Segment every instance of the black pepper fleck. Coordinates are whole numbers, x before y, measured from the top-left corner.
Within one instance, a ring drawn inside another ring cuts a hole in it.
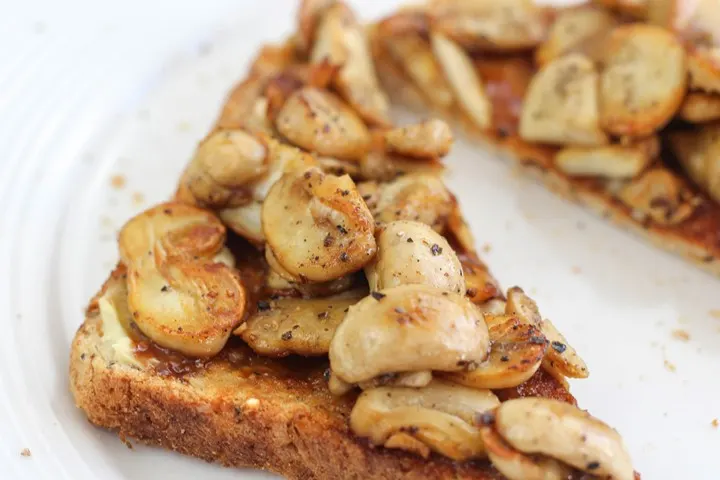
[[[503,357],[502,355],[500,359],[501,361],[502,362],[508,362],[509,360],[509,356],[505,355],[503,355]]]
[[[439,245],[435,244],[433,244],[430,249],[433,255],[433,256],[437,256],[441,254],[443,250]]]
[[[373,291],[375,292],[371,292],[371,296],[377,300],[379,301],[383,299],[386,295],[379,292]]]
[[[339,232],[344,235],[348,233],[348,231],[341,225],[337,225],[336,227]]]
[[[282,340],[287,341],[291,340],[293,335],[292,332],[293,331],[285,331],[281,336]]]
[[[484,412],[482,413],[476,414],[475,419],[476,423],[480,425],[493,425],[495,422],[495,414],[492,412]]]
[[[269,303],[265,301],[260,301],[257,303],[257,307],[259,311],[265,311],[270,310],[271,307]]]
[[[586,466],[587,470],[594,470],[600,467],[600,463],[596,461],[592,462],[589,462]]]
[[[167,285],[164,285],[161,289],[162,292],[166,292],[171,288]]]
[[[414,240],[410,237],[408,237],[407,242],[408,243],[414,243]]]
[[[553,341],[551,344],[552,348],[557,352],[561,354],[564,353],[567,347],[566,344],[562,343],[558,341]]]
[[[537,344],[544,344],[547,342],[546,341],[545,337],[541,336],[531,336],[530,341],[530,343]]]
[[[340,256],[340,260],[343,262],[347,262],[349,259],[348,254],[346,252],[342,252]]]
[[[327,311],[322,312],[318,313],[317,318],[322,319],[326,319],[328,316],[329,315]]]

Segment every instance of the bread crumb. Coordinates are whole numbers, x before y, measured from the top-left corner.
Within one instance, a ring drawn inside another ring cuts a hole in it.
[[[144,195],[140,192],[134,192],[132,195],[132,200],[133,204],[138,205],[142,204],[144,201]]]
[[[672,331],[672,337],[677,340],[681,341],[686,342],[690,340],[690,336],[688,332],[682,329],[677,329]]]
[[[119,174],[117,174],[111,177],[111,186],[114,188],[119,189],[123,188],[126,184],[126,179],[123,175]]]
[[[31,452],[29,448],[23,448],[20,453],[21,456],[25,457],[29,457],[31,456]]]
[[[482,251],[485,253],[489,253],[492,249],[492,245],[489,243],[485,243],[482,247]]]
[[[581,268],[577,266],[573,266],[571,269],[571,272],[574,274],[578,274],[582,273],[582,272]]]
[[[712,309],[708,312],[711,317],[718,319],[720,319],[720,309]]]
[[[668,360],[666,360],[668,359],[664,360],[664,365],[665,367],[668,371],[673,373],[676,372],[676,366]]]
[[[720,424],[719,420],[716,418],[712,420],[711,425],[712,427],[717,429]]]

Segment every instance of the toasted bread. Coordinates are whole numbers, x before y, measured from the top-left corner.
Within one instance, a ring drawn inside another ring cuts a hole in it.
[[[297,480],[350,478],[365,479],[498,479],[503,477],[485,461],[456,463],[438,455],[426,459],[396,450],[373,448],[350,432],[347,422],[355,396],[335,397],[328,392],[324,378],[327,361],[298,359],[276,360],[258,356],[239,342],[232,341],[219,356],[206,363],[171,360],[152,366],[132,362],[114,352],[112,330],[104,325],[97,299],[88,308],[85,321],[78,331],[72,345],[70,364],[71,389],[77,404],[95,425],[116,430],[122,439],[130,438],[228,466],[266,469]],[[519,387],[495,392],[502,399],[530,396],[553,398],[574,404],[575,400],[562,384],[541,369],[533,378]],[[124,279],[122,269],[117,269],[105,284],[103,293]]]

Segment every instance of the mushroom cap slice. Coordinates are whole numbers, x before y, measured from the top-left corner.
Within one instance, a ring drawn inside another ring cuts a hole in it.
[[[618,27],[608,36],[600,81],[600,122],[606,131],[615,135],[646,136],[663,127],[673,116],[680,106],[684,97],[687,83],[687,62],[684,48],[673,34],[657,26],[641,24],[632,24]]]
[[[292,354],[307,356],[327,355],[332,337],[337,327],[344,319],[346,309],[367,295],[367,288],[359,288],[328,297],[313,299],[281,298],[267,302],[267,306],[252,314],[234,333],[240,336],[253,350],[262,355],[276,357],[282,357]]]
[[[345,382],[356,383],[368,380],[383,374],[426,370],[447,371],[457,371],[472,363],[480,363],[486,358],[489,345],[487,327],[476,307],[463,296],[424,285],[404,285],[373,293],[350,308],[342,324],[338,327],[332,341],[329,355],[332,372]]]
[[[327,282],[317,283],[302,283],[296,279],[289,280],[285,278],[273,269],[273,264],[266,277],[266,288],[269,295],[274,296],[311,298],[324,297],[338,294],[349,290],[358,283],[358,275],[350,275]],[[271,252],[268,248],[265,252]]]
[[[413,158],[434,158],[443,157],[448,154],[453,142],[453,137],[449,125],[442,120],[432,119],[421,123],[395,128],[387,131],[384,135],[387,151]]]
[[[458,44],[439,33],[431,33],[431,45],[436,58],[440,64],[445,75],[452,88],[459,105],[478,128],[485,129],[491,127],[492,117],[492,104],[486,93],[485,88],[470,57]]]
[[[278,113],[275,124],[278,131],[292,143],[306,150],[320,155],[349,160],[357,160],[367,153],[371,140],[367,127],[352,109],[332,93],[312,87],[304,87],[292,93]]]
[[[618,432],[586,412],[570,404],[556,400],[530,397],[503,402],[495,411],[495,428],[501,437],[512,447],[526,454],[539,454],[554,458],[585,472],[599,476],[622,480],[634,480],[634,473],[630,457]]]
[[[493,324],[489,326],[489,335],[491,342],[491,349],[487,360],[467,370],[445,374],[446,379],[474,388],[486,388],[497,389],[514,387],[523,383],[533,376],[542,363],[548,347],[548,342],[538,327],[523,322],[516,317],[508,316],[497,317],[490,315],[485,318],[493,318]]]
[[[547,32],[547,19],[543,11],[532,0],[435,0],[430,3],[429,10],[432,20],[433,30],[453,40],[467,49],[503,52],[513,52],[533,48],[541,42]]]
[[[222,209],[218,211],[219,218],[232,230],[239,235],[256,245],[261,245],[265,239],[262,230],[261,216],[262,210],[262,204],[258,202],[253,202],[246,205],[230,208]]]
[[[371,214],[349,176],[338,177],[326,174],[315,166],[305,170],[287,173],[272,187],[263,204],[262,215],[262,224],[267,243],[277,261],[292,277],[317,282],[329,281],[359,270],[372,259],[376,251],[374,232],[375,224]]]
[[[549,347],[543,363],[543,367],[555,375],[572,378],[586,378],[590,375],[586,364],[578,354],[576,350],[571,346],[550,320],[543,319],[541,331],[549,343]]]
[[[536,50],[535,55],[536,62],[540,65],[544,65],[553,60],[567,53],[578,50],[583,51],[587,42],[595,39],[611,30],[617,23],[615,17],[606,10],[595,6],[582,4],[578,6],[560,10],[551,26],[547,37],[540,47]]]
[[[222,263],[215,262],[213,257],[222,250],[225,237],[225,228],[213,214],[199,208],[175,203],[165,203],[152,208],[138,215],[125,224],[119,235],[119,244],[122,261],[128,267],[128,304],[135,322],[142,332],[159,345],[193,356],[213,356],[224,346],[232,330],[242,321],[245,309],[245,291],[235,270]]]
[[[657,155],[659,148],[659,142],[656,136],[628,145],[620,145],[616,144],[596,147],[565,147],[555,155],[555,164],[558,169],[569,176],[585,176],[621,179],[632,178],[641,173]]]
[[[524,140],[551,144],[598,145],[607,143],[607,135],[600,129],[598,115],[598,76],[593,62],[579,53],[571,53],[548,63],[532,78],[525,98],[520,118],[519,133]]]
[[[368,124],[384,126],[389,124],[389,103],[379,84],[370,52],[364,27],[358,22],[350,8],[341,2],[337,2],[324,11],[315,36],[315,42],[311,54],[311,63],[327,63],[341,67],[335,78],[335,86],[342,96]]]
[[[438,175],[418,173],[401,176],[390,182],[381,184],[375,202],[368,203],[378,224],[382,224],[398,220],[412,220],[427,224],[437,231],[442,231],[446,221],[452,210],[454,202],[450,193],[442,180]]]
[[[689,92],[682,105],[679,112],[679,117],[687,122],[696,123],[707,123],[720,119],[720,95],[716,94],[710,94],[702,92]]]
[[[442,108],[448,108],[454,103],[454,94],[449,85],[437,59],[434,54],[430,44],[417,32],[390,36],[385,42],[389,54],[393,61],[402,67],[405,73],[432,104]]]
[[[375,291],[406,284],[423,284],[464,295],[466,290],[462,267],[457,256],[446,240],[427,225],[419,222],[409,221],[394,221],[380,227],[376,233],[377,253],[371,262],[365,266],[365,273],[371,290]]]
[[[499,472],[510,480],[566,480],[572,477],[573,469],[554,459],[542,456],[529,456],[513,448],[490,426],[482,426],[481,431],[481,437],[489,458],[491,462]]]
[[[677,176],[666,168],[658,167],[646,171],[643,175],[629,183],[621,189],[617,197],[625,204],[632,209],[632,215],[639,220],[649,217],[654,221],[662,225],[668,225],[679,224],[693,214],[696,206],[692,198],[687,198],[687,191],[684,182]]]
[[[720,202],[720,126],[715,124],[706,126],[696,130],[683,132],[674,132],[670,134],[670,143],[679,161],[692,180],[706,190],[715,201]]]
[[[382,387],[365,391],[359,397],[351,413],[350,420],[350,427],[356,435],[368,438],[372,444],[413,451],[422,454],[424,449],[418,446],[417,442],[436,452],[458,461],[484,456],[484,449],[479,433],[479,429],[472,425],[475,414],[495,408],[500,402],[491,391],[472,389],[434,379],[430,384],[422,388],[390,387]]]

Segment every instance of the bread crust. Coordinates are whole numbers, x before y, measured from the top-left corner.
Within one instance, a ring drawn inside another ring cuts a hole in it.
[[[329,394],[322,374],[324,367],[307,369],[300,368],[289,376],[270,374],[250,374],[243,368],[234,367],[222,360],[196,372],[182,377],[162,376],[152,369],[128,365],[114,360],[103,345],[102,322],[94,301],[73,341],[70,362],[70,386],[77,406],[82,409],[92,424],[117,431],[122,440],[132,439],[231,467],[249,467],[276,472],[292,480],[355,479],[428,479],[485,480],[504,478],[486,461],[456,463],[435,454],[428,460],[401,451],[373,447],[351,434],[347,422],[355,397],[336,398]],[[521,387],[496,392],[501,399],[523,396],[546,396],[574,403],[574,399],[564,387],[547,373],[542,371]],[[116,271],[108,282],[116,281],[120,276]]]

